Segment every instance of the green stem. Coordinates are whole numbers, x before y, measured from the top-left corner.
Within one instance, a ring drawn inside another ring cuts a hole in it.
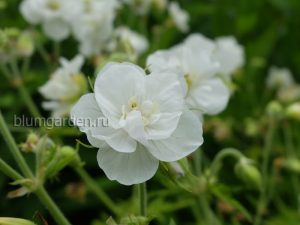
[[[6,79],[10,80],[10,73],[6,66],[1,62],[0,63],[0,68],[2,73],[6,78]]]
[[[54,51],[54,57],[56,61],[58,61],[60,56],[60,43],[55,41],[53,45]]]
[[[23,99],[29,110],[32,115],[32,116],[41,118],[41,115],[38,109],[32,99],[30,95],[29,94],[29,93],[23,84],[23,82],[21,82],[21,83],[18,87],[20,94]]]
[[[211,170],[210,168],[211,174],[212,175],[216,175],[221,167],[222,163],[222,160],[226,157],[230,156],[236,158],[236,159],[240,159],[240,158],[244,157],[242,153],[236,149],[232,148],[225,148],[227,149],[223,149],[220,153],[219,152],[213,161],[211,165]]]
[[[141,216],[147,216],[147,195],[146,182],[143,183],[139,184],[138,183],[138,188],[139,204],[139,212]]]
[[[41,115],[38,109],[32,99],[27,89],[24,85],[20,70],[19,69],[16,61],[14,60],[10,62],[10,66],[12,71],[14,75],[14,79],[16,79],[16,83],[17,83],[16,87],[17,87],[20,94],[28,108],[33,117],[41,117]]]
[[[254,221],[254,225],[260,225],[262,222],[262,217],[264,208],[267,206],[268,202],[267,196],[268,188],[269,175],[268,170],[269,163],[272,149],[274,135],[276,130],[276,121],[277,120],[273,119],[270,122],[270,126],[267,133],[265,140],[265,145],[263,151],[262,172],[262,178],[263,182],[258,203],[256,215]]]
[[[25,179],[16,171],[2,159],[0,157],[0,171],[1,171],[7,176],[11,179],[14,180],[18,180]]]
[[[78,167],[74,167],[74,169],[76,172],[81,178],[93,193],[98,197],[101,202],[105,204],[106,207],[112,211],[115,215],[120,216],[121,216],[121,212],[119,209],[110,198],[100,187],[90,176],[83,168],[82,166],[76,166]]]
[[[35,192],[39,199],[43,204],[49,211],[52,216],[59,225],[71,225],[59,208],[58,208],[56,204],[51,198],[43,186],[40,186]]]
[[[293,133],[291,129],[290,124],[287,122],[285,127],[284,128],[285,146],[286,144],[287,153],[286,151],[287,158],[291,159],[292,158],[297,158],[296,149],[295,144],[293,138]],[[298,206],[299,208],[299,202],[298,200],[300,192],[300,186],[299,179],[297,174],[292,174],[291,176],[291,180],[294,190],[296,193],[295,199]]]
[[[196,176],[200,176],[201,174],[201,170],[202,164],[201,166],[202,156],[202,151],[201,149],[197,149],[194,154],[194,160],[195,168],[195,172]]]
[[[24,158],[18,148],[6,124],[1,112],[0,113],[0,130],[2,134],[4,139],[8,146],[10,151],[18,165],[24,175],[29,178],[33,178],[33,174],[32,172],[28,166]]]
[[[26,57],[23,61],[22,67],[21,72],[22,70],[22,74],[26,73],[28,70],[30,66],[31,60],[31,58],[30,57]]]

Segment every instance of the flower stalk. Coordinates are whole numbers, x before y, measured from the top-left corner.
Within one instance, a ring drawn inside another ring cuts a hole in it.
[[[254,225],[260,225],[262,221],[262,219],[263,209],[267,206],[268,202],[267,194],[268,190],[268,180],[269,175],[268,171],[268,167],[270,159],[272,147],[273,145],[273,141],[276,129],[276,121],[275,119],[271,119],[270,124],[265,140],[265,145],[263,150],[262,173],[262,178],[263,182],[262,183],[262,187],[260,193],[260,197],[258,203],[256,215],[254,221]]]
[[[14,180],[18,180],[25,179],[16,171],[2,159],[0,157],[0,171],[11,179]]]
[[[139,204],[139,214],[142,216],[146,217],[147,215],[147,191],[146,182],[140,184],[138,184],[138,188]]]

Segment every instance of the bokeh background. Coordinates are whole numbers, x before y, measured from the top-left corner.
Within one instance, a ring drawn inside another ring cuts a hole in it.
[[[265,112],[269,102],[276,99],[276,94],[266,88],[266,79],[270,66],[288,67],[296,80],[300,80],[300,0],[183,0],[178,2],[190,15],[190,33],[199,32],[211,38],[228,35],[234,36],[245,49],[246,55],[246,64],[234,76],[234,93],[226,110],[218,117],[206,118],[203,151],[203,164],[205,168],[222,148],[233,146],[255,161],[259,166],[263,152],[262,148],[268,126],[268,119]],[[296,147],[296,158],[300,156],[300,126],[298,121],[282,121],[274,140],[270,170],[276,173],[272,180],[272,194],[269,206],[264,212],[266,225],[299,225],[300,213],[299,170],[285,170],[280,163],[285,157],[284,131],[287,123],[292,127],[289,135]],[[54,180],[47,182],[47,189],[74,225],[99,225],[104,224],[110,213],[89,191],[74,172],[67,168]],[[257,190],[245,187],[234,175],[233,161],[229,159],[224,162],[219,184],[208,195],[210,207],[223,224],[253,224],[246,216],[255,214],[259,194]],[[162,173],[158,173],[149,183],[150,212],[157,217],[151,224],[196,224],[195,219],[193,196],[167,183]],[[150,42],[149,54],[157,49],[168,48],[184,39],[187,35],[171,27],[165,28],[160,27],[165,15],[153,12],[145,22],[128,9],[121,12],[115,24],[126,21],[128,26],[147,36]],[[15,189],[7,178],[0,173],[0,216],[7,216],[33,219],[39,223],[38,214],[43,215],[50,224],[54,224],[46,210],[32,194],[21,198],[7,199],[7,193]],[[96,151],[82,147],[80,154],[86,165],[86,169],[111,197],[127,211],[134,213],[137,204],[134,198],[136,190],[131,187],[122,186],[115,182],[110,182],[98,167],[96,160]],[[14,86],[5,80],[4,76],[0,76],[0,108],[8,122],[12,124],[14,115],[29,114]],[[48,73],[39,55],[35,54],[32,59],[30,73],[26,75],[25,82],[37,105],[43,100],[36,89],[48,80]],[[19,0],[0,0],[0,29],[11,27],[26,29],[30,27],[18,12]],[[69,134],[67,129],[61,133],[59,138],[54,137],[56,141],[71,145],[75,144],[75,137],[86,143],[85,137],[73,130]],[[70,38],[63,42],[61,54],[68,58],[76,55],[76,42]],[[24,142],[28,133],[28,129],[10,128],[18,143]],[[5,143],[1,137],[0,156],[13,165]],[[42,42],[51,53],[52,43],[41,35]],[[84,66],[85,74],[93,74],[92,66]],[[26,155],[27,160],[33,164],[33,156]],[[142,66],[147,54],[139,60]],[[42,111],[44,116],[49,116],[48,112]],[[159,39],[153,34],[159,33]]]

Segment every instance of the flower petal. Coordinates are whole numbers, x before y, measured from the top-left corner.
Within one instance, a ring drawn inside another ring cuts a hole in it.
[[[122,153],[109,149],[99,150],[97,156],[98,163],[100,167],[106,175],[110,180],[115,180],[124,185],[129,185],[141,183],[146,181],[153,177],[158,168],[159,161],[152,156],[143,146],[139,146],[139,148],[133,153]]]
[[[124,124],[124,128],[131,137],[137,140],[143,139],[145,138],[145,134],[144,125],[142,117],[141,112],[136,110],[132,110],[134,111],[129,112],[126,118],[126,120],[124,120],[125,126]]]
[[[147,126],[146,125],[145,130],[147,135],[147,139],[153,139],[151,140],[160,139],[164,139],[169,138],[177,127],[178,123],[179,120],[182,113],[180,112],[176,112],[178,113],[163,113],[158,115],[160,119],[155,120],[155,122],[151,123]]]
[[[184,106],[184,102],[181,84],[180,83],[177,74],[168,72],[164,72],[156,73],[155,72],[150,74],[150,75],[146,77],[146,99],[154,102],[158,104],[160,112],[164,113],[181,112]]]
[[[109,145],[104,141],[97,138],[93,137],[90,130],[89,129],[86,133],[87,139],[92,146],[102,149],[107,148],[109,148]]]
[[[55,41],[61,41],[65,39],[69,36],[70,32],[70,28],[68,24],[64,21],[63,20],[56,18],[58,19],[53,19],[45,21],[43,24],[43,30],[49,38],[50,38]]]
[[[122,115],[122,107],[125,106],[127,107],[129,99],[134,96],[141,96],[140,92],[141,93],[144,89],[144,80],[145,72],[137,66],[133,64],[127,63],[109,63],[98,75],[95,84],[95,93],[96,99],[103,113],[110,121],[112,126],[119,129],[119,121]]]
[[[170,162],[178,160],[188,155],[194,151],[203,143],[202,130],[202,124],[199,119],[195,116],[196,115],[187,109],[182,115],[179,121],[177,129],[174,132],[171,137],[163,140],[151,140],[143,143],[153,156],[162,161]]]
[[[200,83],[192,88],[186,98],[186,102],[189,108],[195,110],[199,110],[206,114],[213,115],[217,114],[224,110],[227,105],[230,96],[230,92],[228,88],[221,79],[217,78],[213,78],[200,81]]]
[[[92,128],[91,132],[93,137],[96,138],[103,140],[112,148],[116,151],[130,153],[135,151],[136,149],[137,143],[134,139],[129,136],[127,132],[123,129],[116,129],[109,127],[100,127],[96,128]]]
[[[95,95],[91,93],[90,94],[86,94],[82,96],[76,104],[75,104],[70,113],[71,119],[74,124],[79,127],[80,131],[85,132],[89,130],[94,127],[103,126],[103,124],[99,123],[101,119],[105,119],[95,99]]]

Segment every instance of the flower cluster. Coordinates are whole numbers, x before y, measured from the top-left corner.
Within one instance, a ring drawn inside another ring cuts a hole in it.
[[[60,117],[66,115],[71,111],[71,119],[87,136],[90,143],[95,147],[100,148],[98,152],[98,163],[108,177],[121,183],[127,185],[144,182],[154,175],[159,165],[159,161],[174,162],[188,155],[197,149],[203,143],[202,132],[203,114],[214,115],[224,110],[230,97],[230,90],[227,85],[231,76],[244,62],[244,50],[233,37],[221,37],[214,41],[199,34],[192,34],[180,44],[166,50],[159,50],[148,56],[146,63],[149,74],[135,64],[127,63],[109,63],[98,73],[94,86],[94,93],[86,94],[87,88],[87,82],[80,70],[83,63],[83,56],[78,56],[69,62],[65,59],[61,59],[62,67],[56,70],[50,80],[40,88],[40,93],[46,98],[51,100],[43,103],[44,108],[52,111],[52,117]],[[21,5],[21,12],[28,21],[35,24],[41,24],[46,34],[55,41],[60,41],[68,37],[71,33],[79,41],[81,53],[86,56],[98,55],[103,50],[114,53],[125,52],[129,61],[137,62],[140,55],[147,51],[149,44],[147,39],[126,26],[120,26],[115,29],[113,24],[116,14],[116,10],[122,3],[115,0],[67,0],[63,1],[53,0],[24,0]],[[160,9],[169,10],[169,19],[182,32],[188,32],[189,15],[174,2],[162,4],[158,1],[148,0],[136,5],[136,1],[125,1],[123,5],[140,6],[137,13],[141,15],[147,13],[149,7],[156,5],[165,6]],[[99,119],[108,121],[107,127],[98,123]]]
[[[102,52],[110,52],[114,50],[119,37],[124,43],[124,37],[133,50],[136,56],[146,51],[148,47],[148,41],[142,36],[134,32],[123,26],[114,30],[114,21],[116,17],[118,9],[127,5],[131,6],[138,15],[143,15],[148,14],[152,6],[162,11],[168,10],[168,17],[172,25],[176,27],[183,32],[187,32],[189,28],[189,14],[176,3],[165,0],[126,0],[122,1],[114,0],[66,0],[62,1],[58,0],[23,0],[20,6],[21,13],[28,22],[34,25],[41,25],[42,29],[46,36],[55,41],[60,42],[72,35],[79,43],[79,52],[85,56],[91,56],[98,55]]]
[[[25,19],[32,24],[41,24],[44,32],[49,38],[55,41],[61,41],[67,38],[72,33],[73,35],[78,41],[80,45],[79,48],[80,52],[85,55],[91,55],[99,53],[105,46],[112,34],[113,30],[113,23],[115,16],[115,12],[119,4],[117,0],[93,0],[89,1],[79,0],[66,0],[62,1],[58,0],[24,0],[20,6],[20,10]]]

